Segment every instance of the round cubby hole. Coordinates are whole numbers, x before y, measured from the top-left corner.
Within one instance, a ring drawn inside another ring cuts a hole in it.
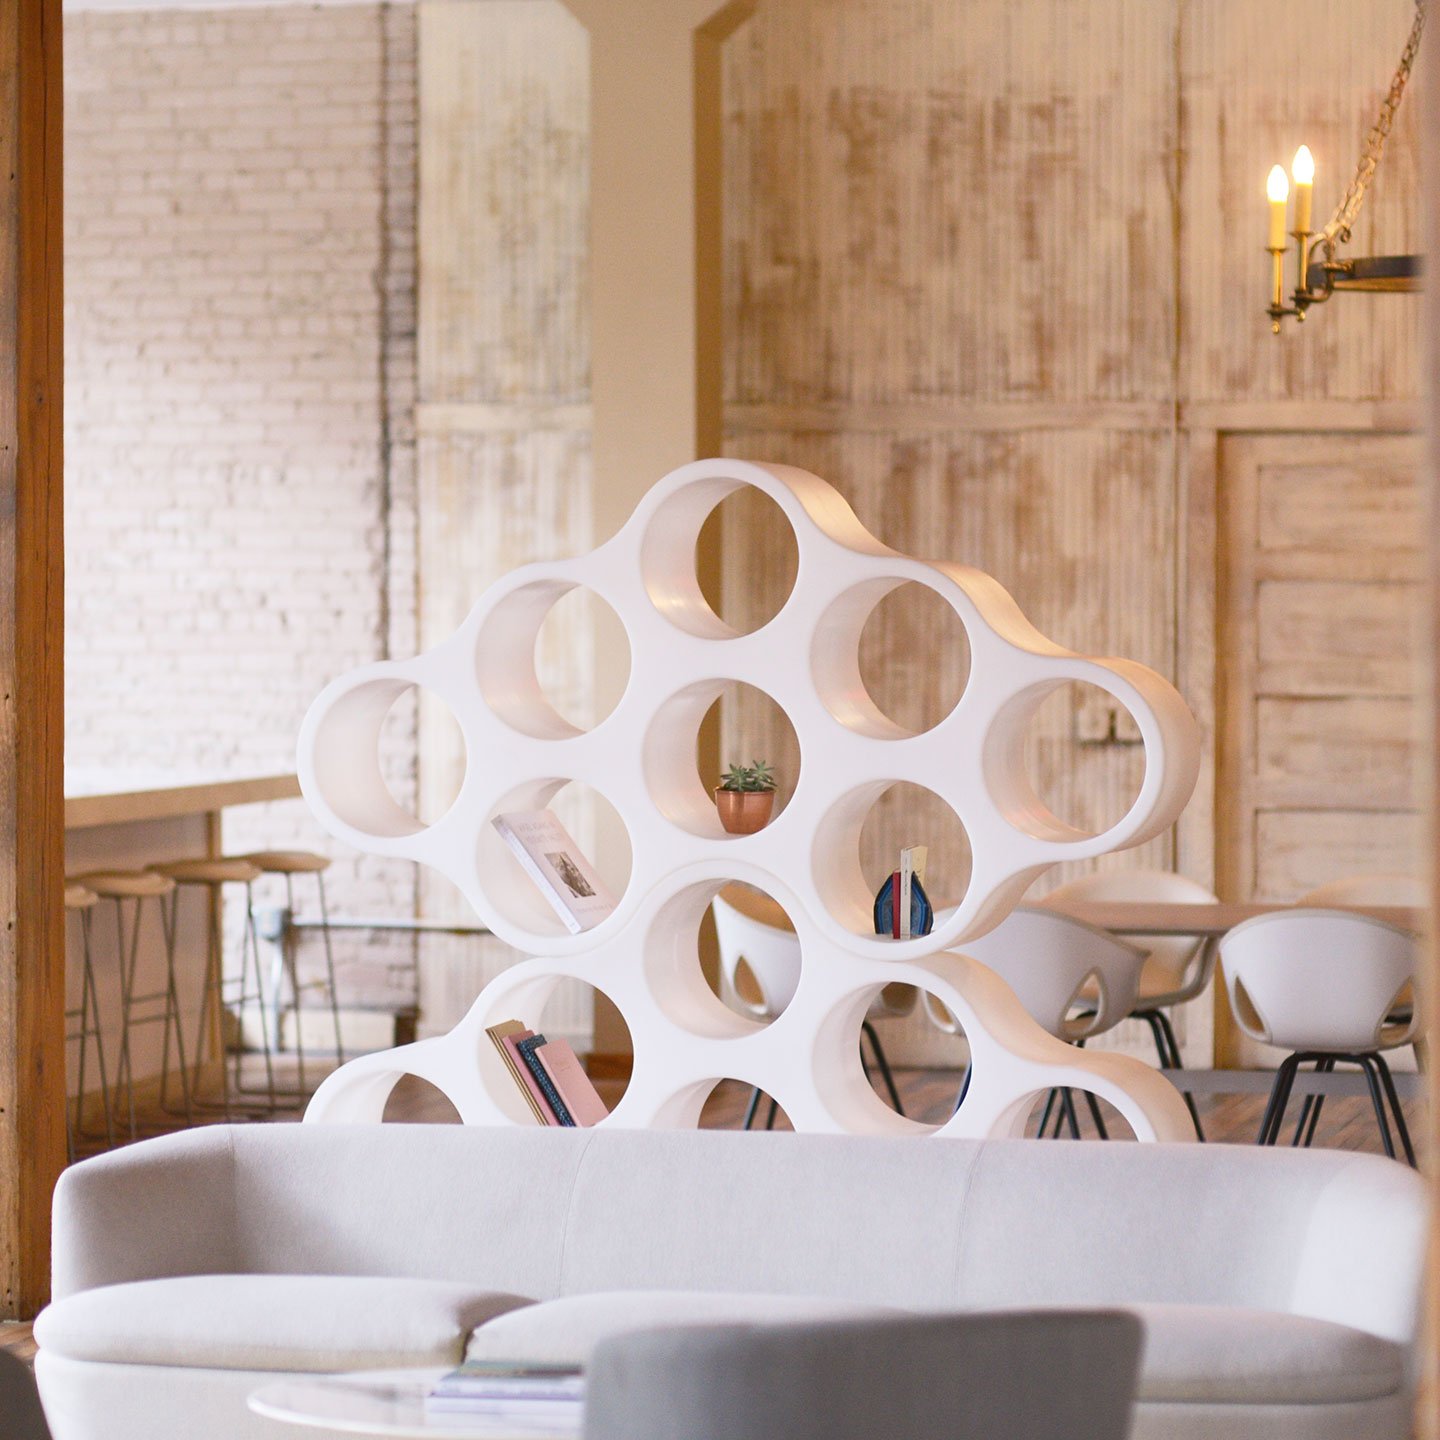
[[[749,766],[758,759],[771,765],[776,782],[770,825],[783,813],[798,785],[802,756],[796,730],[782,707],[767,693],[743,682],[716,680],[692,684],[669,698],[655,713],[644,742],[644,768],[650,795],[657,809],[671,822],[701,838],[732,840],[745,838],[726,831],[719,820],[714,792],[729,765]],[[713,751],[717,744],[721,758],[719,774],[701,765],[701,751]]]
[[[793,1131],[794,1127],[788,1115],[775,1099],[756,1087],[730,1077],[717,1082],[704,1101],[699,1114],[699,1129],[740,1129]]]
[[[595,592],[562,578],[536,580],[503,596],[482,624],[476,647],[476,673],[481,692],[490,708],[512,729],[539,739],[566,739],[596,726],[615,709],[628,681],[631,663],[628,635],[615,610]]]
[[[1010,701],[996,721],[986,747],[995,801],[1014,825],[1037,838],[1062,842],[1099,836],[1121,821],[1136,803],[1145,779],[1146,752],[1137,724],[1122,703],[1098,685],[1072,680],[1036,685]]]
[[[371,837],[392,840],[416,834],[438,821],[453,805],[464,784],[467,759],[465,738],[451,708],[433,692],[398,676],[369,679],[339,696],[320,720],[310,747],[319,793],[341,822]]]
[[[824,819],[814,848],[816,885],[833,920],[858,935],[874,936],[874,902],[881,885],[899,869],[901,848],[923,846],[927,849],[924,888],[936,915],[961,904],[969,887],[973,856],[968,835],[957,813],[936,793],[915,783],[877,781],[844,794]]]
[[[631,880],[632,844],[623,816],[601,792],[582,782],[550,777],[515,788],[492,807],[480,838],[478,863],[482,887],[491,905],[517,930],[539,939],[577,934],[560,918],[561,903],[578,915],[583,932],[605,922],[596,902],[607,893],[618,909]],[[542,839],[531,843],[539,858],[531,858],[548,880],[548,888],[538,881],[492,823],[498,816],[548,810],[566,834],[556,837],[554,850]],[[599,885],[592,884],[591,872],[598,877]]]
[[[714,1039],[740,1039],[772,1023],[789,1005],[799,984],[803,960],[801,943],[790,912],[762,888],[748,883],[710,881],[691,885],[663,902],[647,934],[644,962],[649,986],[674,1024],[693,1035]],[[715,956],[713,968],[702,956]]]
[[[879,739],[900,739],[923,733],[942,723],[960,703],[970,678],[971,652],[966,626],[951,601],[938,590],[918,581],[884,578],[855,586],[835,600],[816,635],[811,660],[816,689],[832,714],[850,729]]]
[[[642,549],[642,574],[648,594],[658,610],[678,628],[703,639],[725,639],[755,632],[770,622],[788,602],[798,573],[798,547],[793,527],[778,502],[753,485],[722,478],[696,481],[673,493],[652,517]]]
[[[1036,1098],[1027,1117],[1024,1133],[1027,1138],[1114,1139],[1135,1140],[1134,1130],[1124,1116],[1107,1101],[1088,1091],[1077,1089],[1058,1089],[1048,1091]]]

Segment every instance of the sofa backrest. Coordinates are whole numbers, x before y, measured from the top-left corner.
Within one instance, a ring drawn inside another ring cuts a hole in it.
[[[420,1276],[464,1280],[537,1298],[607,1289],[683,1288],[817,1294],[924,1309],[1060,1304],[1105,1305],[1151,1301],[1264,1308],[1335,1320],[1409,1343],[1415,1332],[1426,1225],[1426,1188],[1408,1168],[1372,1155],[1223,1146],[936,1140],[725,1132],[489,1129],[475,1126],[218,1126],[128,1148],[71,1169],[57,1192],[56,1292],[148,1275],[223,1270]],[[124,1224],[167,1232],[124,1242],[145,1260],[76,1255],[77,1247],[104,1245],[117,1213],[105,1193],[147,1203]]]

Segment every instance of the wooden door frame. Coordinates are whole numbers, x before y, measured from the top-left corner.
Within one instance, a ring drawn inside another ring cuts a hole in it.
[[[65,1160],[63,723],[62,240],[61,0],[19,0],[0,8],[0,173],[7,191],[0,220],[0,923],[0,1266],[4,1266],[0,1317],[32,1316],[48,1296],[51,1192]]]

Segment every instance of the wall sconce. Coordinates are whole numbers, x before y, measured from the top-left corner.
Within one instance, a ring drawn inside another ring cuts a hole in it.
[[[1270,170],[1266,187],[1270,210],[1269,249],[1273,264],[1270,314],[1273,332],[1279,334],[1283,317],[1294,316],[1302,324],[1309,306],[1327,301],[1335,292],[1406,293],[1420,289],[1421,256],[1411,255],[1338,258],[1336,246],[1349,243],[1353,226],[1380,160],[1416,56],[1425,20],[1426,0],[1416,0],[1416,12],[1410,35],[1376,121],[1368,134],[1356,173],[1330,220],[1318,233],[1311,230],[1315,163],[1308,146],[1301,145],[1293,159],[1289,178],[1278,163]],[[1295,193],[1294,227],[1288,233],[1297,243],[1296,285],[1287,307],[1284,292],[1284,270],[1287,248],[1287,213],[1291,178]]]

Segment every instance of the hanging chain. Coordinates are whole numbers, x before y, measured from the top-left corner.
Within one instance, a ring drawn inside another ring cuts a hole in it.
[[[1318,238],[1331,253],[1336,241],[1347,243],[1351,237],[1351,229],[1361,209],[1368,187],[1379,164],[1417,54],[1426,16],[1426,0],[1416,0],[1416,13],[1409,37],[1374,126],[1370,130],[1355,174],[1334,213]]]

